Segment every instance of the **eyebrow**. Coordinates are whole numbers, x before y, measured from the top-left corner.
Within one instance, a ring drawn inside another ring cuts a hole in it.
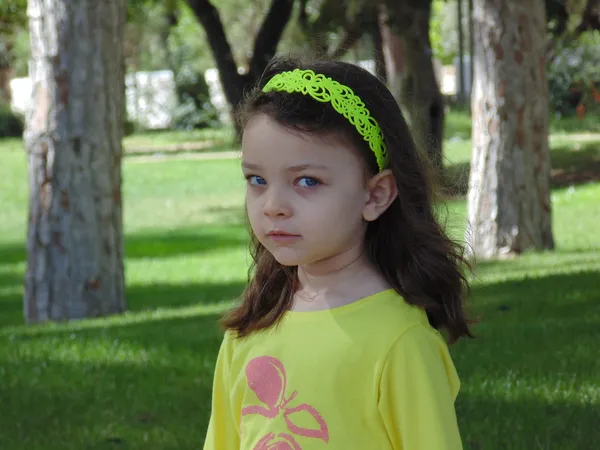
[[[326,170],[330,168],[324,165],[318,164],[303,164],[301,165],[297,165],[289,167],[286,170],[289,172],[300,172],[309,169],[317,169]],[[242,167],[246,169],[253,170],[258,170],[262,167],[253,163],[242,162]]]

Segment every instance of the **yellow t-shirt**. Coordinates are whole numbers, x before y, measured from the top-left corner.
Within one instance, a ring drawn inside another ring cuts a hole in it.
[[[216,365],[211,414],[204,450],[456,450],[462,448],[454,407],[460,383],[444,340],[429,324],[424,310],[407,304],[394,290],[387,290],[341,307],[315,312],[288,312],[279,326],[237,340],[227,332],[221,347]]]

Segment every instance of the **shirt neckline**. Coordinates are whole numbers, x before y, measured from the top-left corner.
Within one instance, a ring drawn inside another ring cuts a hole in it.
[[[397,292],[393,288],[389,288],[368,296],[360,298],[350,303],[337,307],[312,311],[293,311],[291,310],[286,312],[286,318],[292,320],[316,320],[321,318],[335,316],[348,313],[365,307],[377,300],[388,297],[389,294]]]

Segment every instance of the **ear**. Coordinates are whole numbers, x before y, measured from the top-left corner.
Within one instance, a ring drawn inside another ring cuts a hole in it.
[[[398,194],[396,182],[395,178],[391,170],[387,169],[372,177],[367,183],[368,199],[364,207],[362,215],[364,220],[371,222],[375,220],[384,213],[391,204],[396,198]]]

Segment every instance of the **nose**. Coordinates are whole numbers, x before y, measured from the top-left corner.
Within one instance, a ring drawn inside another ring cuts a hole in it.
[[[270,188],[265,194],[265,202],[263,207],[264,215],[271,217],[289,217],[291,214],[291,207],[287,201],[285,193],[282,189],[278,188]]]

